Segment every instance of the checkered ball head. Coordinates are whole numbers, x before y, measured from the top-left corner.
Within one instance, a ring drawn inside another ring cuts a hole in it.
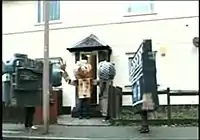
[[[98,74],[99,79],[102,80],[113,80],[116,74],[116,70],[114,64],[110,62],[104,61],[103,61],[99,63]]]

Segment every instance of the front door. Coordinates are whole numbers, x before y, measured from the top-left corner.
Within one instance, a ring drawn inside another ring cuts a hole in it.
[[[96,54],[91,54],[88,59],[88,63],[90,63],[92,67],[92,71],[91,72],[92,79],[97,79],[97,71],[96,73],[97,69],[97,64],[96,60],[97,58]],[[97,86],[93,85],[93,87],[91,89],[91,104],[97,104]]]
[[[108,61],[110,61],[110,56],[108,51],[99,51],[96,53],[82,53],[81,55],[81,59],[85,59],[87,60],[89,64],[91,64],[92,67],[91,76],[93,79],[98,79],[97,75],[97,71],[98,63],[105,60]],[[99,103],[98,92],[99,94],[99,89],[95,84],[91,89],[91,104],[97,104]]]

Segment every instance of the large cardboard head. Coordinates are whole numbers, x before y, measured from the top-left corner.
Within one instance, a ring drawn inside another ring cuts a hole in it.
[[[91,77],[91,73],[90,75],[92,68],[93,67],[89,64],[88,64],[86,60],[80,60],[82,61],[78,61],[75,66],[74,70],[74,74],[76,78],[76,79],[80,79],[89,78]]]
[[[108,62],[106,61],[102,61],[99,63],[98,74],[99,79],[104,80],[113,80],[116,74],[115,66],[114,63]]]

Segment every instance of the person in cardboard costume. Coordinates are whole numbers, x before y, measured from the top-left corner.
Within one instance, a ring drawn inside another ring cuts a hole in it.
[[[89,111],[90,103],[91,93],[91,89],[93,82],[93,80],[90,73],[92,69],[92,66],[89,64],[88,64],[86,60],[81,60],[76,63],[76,67],[74,69],[74,75],[76,79],[77,80],[71,80],[69,77],[69,76],[65,70],[65,65],[60,68],[63,70],[63,76],[64,78],[69,84],[74,85],[78,87],[78,91],[79,105],[80,106],[79,111],[80,112],[79,115],[80,115],[79,117],[80,119],[85,118],[89,119],[90,117]]]
[[[105,118],[105,120],[109,120],[108,101],[109,96],[108,98],[109,87],[112,86],[112,82],[114,78],[116,73],[115,68],[113,63],[105,61],[103,61],[99,63],[98,74],[99,80],[93,79],[92,80],[92,76],[90,74],[91,69],[92,71],[92,66],[89,64],[88,64],[86,60],[81,60],[76,63],[76,66],[74,70],[74,74],[76,78],[76,80],[71,80],[69,77],[69,76],[65,70],[66,65],[64,65],[60,68],[63,70],[63,76],[66,81],[70,84],[78,86],[78,92],[80,104],[80,118],[82,118],[86,116],[86,118],[89,118],[89,105],[91,94],[91,90],[89,89],[93,86],[91,85],[99,85],[100,89],[100,95],[99,93],[100,99],[100,104],[102,116],[106,117]]]
[[[99,93],[100,100],[100,104],[102,116],[106,117],[105,118],[104,121],[106,121],[110,119],[110,115],[109,112],[110,112],[108,107],[109,101],[109,87],[112,86],[113,80],[115,76],[116,72],[115,68],[113,63],[105,61],[102,61],[99,63],[98,74],[99,79],[98,84],[100,88],[100,95]]]

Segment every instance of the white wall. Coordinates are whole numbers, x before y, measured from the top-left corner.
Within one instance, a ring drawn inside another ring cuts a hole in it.
[[[128,56],[125,55],[126,52],[135,52],[143,39],[151,38],[153,42],[153,49],[158,51],[157,58],[157,75],[158,83],[164,88],[169,85],[171,89],[192,90],[198,90],[198,50],[193,47],[192,42],[192,38],[198,35],[199,26],[198,24],[199,18],[196,13],[197,7],[197,3],[195,1],[187,2],[157,2],[157,15],[142,17],[122,17],[124,14],[123,10],[116,10],[123,5],[118,2],[115,4],[110,4],[106,5],[102,3],[95,6],[95,4],[88,4],[94,8],[81,8],[86,6],[86,4],[73,5],[78,2],[70,3],[62,1],[63,5],[61,7],[62,14],[61,17],[62,24],[55,24],[51,25],[50,36],[50,57],[56,56],[64,57],[67,62],[68,67],[71,68],[74,61],[74,56],[65,50],[69,47],[93,33],[101,40],[105,42],[112,47],[113,52],[111,60],[114,61],[117,69],[117,74],[113,84],[123,87],[124,91],[131,91],[123,86],[130,85],[128,78]],[[43,57],[43,36],[44,38],[43,25],[36,25],[36,3],[33,1],[23,2],[8,2],[3,4],[3,60],[7,59],[17,52],[26,53],[32,58]],[[74,104],[71,100],[74,95],[74,87],[64,90],[66,96],[65,105]],[[80,25],[115,22],[133,21],[131,23],[99,25],[98,26],[80,27],[74,27]],[[160,57],[159,50],[161,46],[168,46],[166,58]],[[124,104],[128,103],[129,97],[124,97]],[[184,12],[189,6],[190,8],[189,12]],[[89,15],[91,9],[96,11]],[[93,17],[102,17],[98,20]],[[104,7],[103,13],[100,7]],[[173,17],[178,19],[167,19]],[[112,10],[110,9],[111,5],[113,6]],[[177,18],[187,16],[189,16],[184,18]],[[170,11],[166,10],[170,7]]]
[[[90,2],[84,1],[80,2],[76,1],[61,1],[60,9],[61,11],[61,17],[60,22],[55,22],[58,24],[54,24],[53,27],[71,27],[89,25],[110,23],[117,22],[129,21],[148,20],[160,18],[171,18],[191,16],[198,16],[199,7],[198,6],[198,1],[155,1],[154,7],[156,15],[124,17],[126,15],[127,5],[130,1],[106,1],[88,1]],[[36,30],[43,29],[43,26],[38,26],[37,21],[37,1],[18,1],[11,2],[3,1],[3,33],[10,33],[27,31],[32,30]]]

